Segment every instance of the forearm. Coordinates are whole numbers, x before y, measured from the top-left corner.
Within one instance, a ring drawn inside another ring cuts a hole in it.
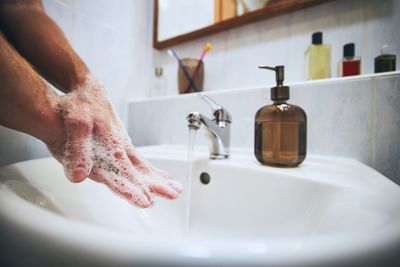
[[[55,108],[50,103],[52,97],[57,97],[48,87],[45,83],[31,67],[10,45],[0,33],[0,61],[2,64],[0,70],[0,124],[13,129],[27,133],[36,137],[47,143],[55,142],[54,138],[63,134],[63,124]]]
[[[0,3],[0,28],[4,33],[9,41],[22,56],[26,58],[45,79],[64,92],[68,92],[78,87],[86,78],[89,72],[87,67],[74,51],[64,35],[58,26],[54,22],[44,11],[43,6],[40,0],[24,0],[19,1],[7,1]]]

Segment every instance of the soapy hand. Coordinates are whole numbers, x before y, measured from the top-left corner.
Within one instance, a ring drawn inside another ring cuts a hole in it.
[[[173,179],[165,172],[154,167],[137,153],[117,114],[114,112],[102,86],[92,77],[88,77],[84,84],[67,94],[62,96],[52,95],[49,101],[59,113],[64,125],[66,135],[46,143],[55,158],[64,166],[65,173],[70,180],[77,183],[88,177],[97,182],[104,183],[113,191],[139,207],[145,208],[153,205],[154,194],[170,199],[175,199],[182,191],[182,185]]]

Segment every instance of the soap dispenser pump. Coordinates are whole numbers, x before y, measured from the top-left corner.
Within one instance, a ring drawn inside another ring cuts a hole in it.
[[[257,160],[263,164],[272,166],[291,167],[297,166],[303,162],[306,156],[307,138],[307,121],[306,114],[301,107],[287,103],[289,96],[289,87],[283,85],[284,77],[284,66],[274,66],[276,67],[261,66],[260,68],[275,71],[276,75],[276,86],[271,88],[271,99],[274,104],[265,106],[258,110],[255,117],[255,141],[254,152]]]

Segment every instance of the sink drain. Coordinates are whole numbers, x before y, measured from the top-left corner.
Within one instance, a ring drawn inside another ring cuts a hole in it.
[[[201,183],[205,184],[206,185],[207,183],[208,185],[211,179],[210,175],[208,173],[204,172],[200,174],[200,179]]]

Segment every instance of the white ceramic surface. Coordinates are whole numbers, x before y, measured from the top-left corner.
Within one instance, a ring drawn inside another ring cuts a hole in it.
[[[87,180],[80,184],[73,184],[67,181],[59,164],[51,158],[23,162],[0,168],[0,222],[2,258],[8,264],[22,261],[31,265],[84,265],[107,266],[113,265],[160,266],[306,266],[332,263],[341,264],[357,259],[369,260],[398,248],[400,237],[400,187],[369,167],[351,159],[314,156],[309,156],[299,168],[274,168],[259,165],[249,150],[233,150],[231,160],[208,161],[208,150],[201,148],[195,151],[190,202],[190,213],[187,235],[185,231],[185,194],[175,201],[157,199],[155,207],[146,210],[138,209],[112,194],[105,186]],[[177,179],[184,182],[187,169],[186,147],[174,146],[139,147],[140,152],[157,166],[167,170]],[[206,171],[212,178],[207,186],[200,182],[199,175]]]

